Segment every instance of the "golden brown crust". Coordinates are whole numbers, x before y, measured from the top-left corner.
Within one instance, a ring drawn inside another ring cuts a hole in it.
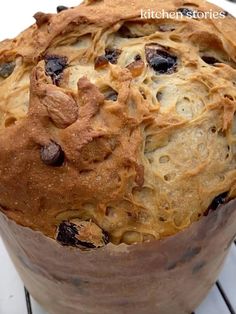
[[[184,18],[180,20],[140,20],[141,9],[174,11],[185,6],[185,1],[149,1],[137,0],[127,4],[126,0],[105,0],[86,2],[77,7],[54,14],[36,13],[36,23],[16,38],[0,43],[0,64],[14,61],[16,65],[13,73],[7,79],[0,78],[0,126],[0,202],[3,212],[18,223],[39,230],[52,237],[56,235],[56,228],[62,221],[77,218],[91,221],[110,234],[110,240],[117,245],[121,241],[129,243],[167,236],[185,228],[202,215],[216,196],[228,190],[231,198],[235,196],[235,142],[234,117],[236,101],[236,44],[234,40],[236,21],[232,16],[213,20],[208,19],[200,20]],[[170,54],[174,65],[168,73],[159,73],[151,68],[152,61],[148,60],[154,52],[160,50]],[[51,143],[56,143],[59,155],[65,157],[64,163],[57,168],[43,163],[40,153],[44,147],[46,152]],[[44,71],[50,59],[62,57],[69,63],[55,78],[50,68]],[[221,10],[212,4],[193,0],[198,11]],[[116,60],[95,68],[95,60],[106,53]],[[206,64],[206,57],[214,58],[220,63]]]

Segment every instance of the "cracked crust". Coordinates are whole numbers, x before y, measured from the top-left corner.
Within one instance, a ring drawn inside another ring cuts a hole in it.
[[[144,21],[140,19],[140,9],[150,9],[172,11],[185,6],[186,1],[146,1],[137,0],[128,4],[126,0],[106,0],[102,1],[87,1],[77,7],[54,14],[36,13],[36,23],[14,39],[0,43],[0,64],[15,61],[14,72],[7,78],[0,77],[0,174],[0,202],[2,211],[19,224],[41,231],[48,236],[55,237],[57,227],[62,221],[76,219],[92,221],[109,234],[110,241],[116,244],[123,242],[128,244],[162,238],[184,229],[202,216],[217,195],[229,191],[229,199],[235,196],[235,164],[236,133],[234,119],[236,100],[236,44],[234,40],[235,19],[230,16],[217,20],[196,20],[192,19]],[[156,73],[146,60],[145,49],[157,44],[177,57],[176,71],[165,74]],[[40,157],[40,148],[50,145],[52,141],[60,145],[65,155],[64,164],[59,167],[51,167],[43,163]],[[68,62],[57,87],[45,72],[45,58],[49,55],[66,57]],[[102,63],[102,67],[95,67],[96,59],[104,55],[107,48],[121,51],[114,63]],[[193,1],[188,7],[204,11],[221,9],[202,1]],[[205,56],[214,58],[221,63],[209,64],[203,61]],[[110,99],[106,97],[112,89],[117,93],[117,99]]]

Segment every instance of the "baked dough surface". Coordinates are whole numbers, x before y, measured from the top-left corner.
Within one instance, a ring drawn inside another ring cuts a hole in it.
[[[1,210],[10,218],[20,224],[42,232],[49,237],[55,238],[59,226],[64,222],[83,228],[79,241],[85,241],[86,237],[97,246],[107,243],[107,238],[116,245],[123,242],[128,244],[166,237],[186,228],[204,214],[216,196],[228,191],[227,198],[233,198],[236,193],[236,126],[234,118],[236,101],[236,20],[229,14],[223,19],[196,19],[190,18],[145,20],[140,18],[140,10],[173,11],[183,8],[205,12],[211,10],[222,12],[219,8],[203,1],[164,0],[152,1],[103,0],[99,1],[88,1],[77,7],[54,14],[36,13],[36,23],[12,40],[5,40],[0,45],[0,196]],[[102,233],[104,242],[99,237]]]

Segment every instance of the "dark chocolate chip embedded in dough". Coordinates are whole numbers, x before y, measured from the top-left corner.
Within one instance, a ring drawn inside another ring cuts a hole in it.
[[[174,72],[177,66],[177,58],[175,55],[171,54],[163,48],[160,46],[156,44],[152,44],[150,45],[146,45],[145,49],[146,57],[148,63],[151,68],[155,71],[161,74],[165,73],[170,74]]]
[[[43,146],[40,151],[41,160],[47,165],[49,166],[58,167],[62,165],[64,161],[64,153],[61,147],[61,146],[54,142],[52,142],[46,146]]]
[[[13,72],[16,64],[14,63],[16,62],[7,62],[9,63],[4,63],[0,64],[0,77],[2,78],[6,78],[10,76]]]
[[[141,57],[138,53],[134,58],[135,61],[139,61],[143,59]]]
[[[56,240],[62,244],[62,245],[66,245],[75,246],[77,241],[76,237],[75,237],[78,232],[75,224],[74,224],[67,222],[63,222],[59,225],[58,230],[58,232]]]
[[[91,228],[88,224],[86,229],[86,223],[89,224],[89,222],[85,222],[84,226],[82,221],[81,223],[74,223],[67,221],[63,221],[58,227],[56,240],[61,244],[65,246],[71,246],[75,247],[91,249],[92,248],[97,248],[102,246],[108,244],[109,240],[109,236],[108,233],[103,230],[100,230],[101,237],[100,240],[101,240],[99,244],[95,242],[93,244],[93,241],[89,232]],[[81,232],[82,234],[85,228],[86,230],[85,232],[88,236],[88,240],[81,239]]]
[[[59,6],[57,6],[57,13],[59,13],[68,9],[68,7],[61,5]]]
[[[106,48],[105,51],[105,56],[108,61],[113,64],[116,64],[120,55],[122,51],[119,49]]]
[[[227,11],[223,11],[220,13],[224,16],[231,16],[231,14]]]
[[[109,63],[116,64],[121,53],[121,50],[117,49],[106,48],[105,50],[105,54],[103,55],[98,56],[95,60],[95,66],[94,64],[95,69],[103,68],[107,66]]]
[[[67,65],[68,60],[67,57],[55,55],[47,55],[45,58],[45,73],[52,78],[53,84],[58,85],[60,80],[62,78],[63,70],[67,67],[68,63]]]

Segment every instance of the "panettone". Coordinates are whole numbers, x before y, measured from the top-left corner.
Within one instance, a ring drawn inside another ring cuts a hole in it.
[[[219,205],[235,197],[236,191],[236,125],[234,119],[236,100],[236,21],[230,14],[211,4],[198,0],[169,0],[149,1],[104,0],[100,1],[88,1],[75,8],[60,7],[57,14],[35,13],[36,23],[14,39],[3,41],[0,45],[0,210],[18,224],[39,231],[63,244],[87,249],[105,246],[108,242],[129,244],[164,238],[186,228]],[[174,18],[151,18],[140,14],[149,10],[182,13]],[[219,17],[214,19],[194,17],[192,12],[219,12]]]

